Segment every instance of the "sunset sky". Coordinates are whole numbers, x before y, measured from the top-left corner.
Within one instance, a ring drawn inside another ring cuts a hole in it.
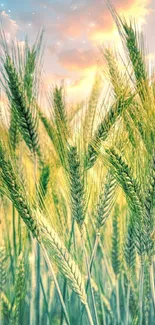
[[[102,43],[105,46],[119,47],[119,39],[117,35],[115,26],[104,0],[49,0],[45,1],[35,0],[5,0],[0,4],[1,12],[1,18],[4,29],[8,39],[10,40],[16,37],[19,41],[23,41],[27,33],[30,40],[34,40],[39,30],[44,27],[45,31],[44,38],[45,49],[44,58],[44,68],[47,85],[65,79],[71,95],[83,94],[87,93],[99,62],[99,52],[98,48]],[[136,21],[142,28],[147,39],[147,49],[153,59],[155,52],[155,34],[154,30],[155,12],[155,0],[113,0],[113,3],[119,13],[121,13],[126,17],[134,17]]]

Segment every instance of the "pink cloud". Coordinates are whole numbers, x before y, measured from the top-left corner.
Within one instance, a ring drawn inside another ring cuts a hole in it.
[[[92,49],[86,50],[73,49],[71,50],[70,50],[59,53],[58,58],[61,65],[66,68],[72,70],[86,69],[96,65],[96,57],[95,53]]]
[[[39,29],[44,26],[49,38],[50,35],[52,39],[58,39],[62,40],[67,39],[71,37],[75,38],[79,38],[86,34],[89,40],[96,39],[96,35],[100,33],[101,34],[109,32],[113,29],[114,23],[108,8],[105,0],[80,0],[76,1],[72,1],[71,5],[68,4],[61,1],[55,1],[50,4],[49,1],[44,1],[41,5],[41,9],[45,4],[47,7],[47,9],[37,13],[33,17],[32,26],[35,30]],[[146,9],[149,4],[151,0],[111,0],[116,9],[119,13],[123,11],[123,13],[127,12],[131,10],[136,7],[139,8],[139,13],[143,8]],[[29,21],[30,13],[22,12],[19,17],[20,23],[27,27]],[[49,15],[46,16],[47,10]],[[56,18],[59,16],[59,19]]]
[[[96,5],[94,4],[94,0],[84,1],[83,5],[78,5],[78,1],[76,6],[76,10],[72,10],[70,7],[66,6],[66,9],[64,17],[61,21],[61,23],[57,24],[56,29],[58,34],[60,34],[62,38],[73,37],[81,37],[85,33],[87,33],[89,39],[95,39],[96,34],[100,33],[109,32],[113,29],[114,23],[113,19],[107,6],[106,5],[105,0],[97,0]],[[142,9],[146,9],[150,2],[150,0],[113,0],[112,2],[116,9],[119,13],[131,10],[139,7],[139,15]]]
[[[10,39],[11,38],[15,37],[17,32],[19,28],[19,27],[15,20],[12,20],[8,14],[4,11],[3,10],[0,14],[1,21],[2,23],[2,27],[5,32],[6,38],[8,38],[9,41]]]

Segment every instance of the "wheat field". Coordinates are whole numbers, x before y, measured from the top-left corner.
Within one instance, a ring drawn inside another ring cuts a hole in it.
[[[74,105],[67,100],[65,85],[54,85],[47,95],[46,110],[40,103],[40,91],[43,33],[40,33],[32,47],[26,40],[24,50],[15,41],[11,48],[6,43],[5,32],[1,31],[2,48],[1,71],[1,87],[5,98],[4,107],[0,115],[0,324],[6,325],[155,325],[155,219],[154,215],[155,177],[155,94],[154,67],[147,62],[143,37],[136,27],[134,22],[129,22],[121,18],[111,6],[110,9],[118,29],[123,48],[122,60],[118,50],[104,46],[100,50],[102,59],[107,63],[101,64],[88,99],[84,101],[78,101]],[[105,78],[108,83],[108,91],[103,91]]]

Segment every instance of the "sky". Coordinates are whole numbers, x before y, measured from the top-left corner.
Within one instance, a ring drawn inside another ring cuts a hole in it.
[[[0,3],[0,16],[7,39],[10,41],[16,38],[21,42],[25,39],[26,34],[31,42],[35,41],[38,31],[44,28],[44,53],[43,62],[45,81],[47,87],[54,83],[58,83],[64,79],[68,89],[70,97],[78,96],[87,96],[91,86],[92,82],[100,63],[100,53],[99,48],[101,44],[105,47],[110,46],[113,48],[119,48],[120,43],[118,34],[105,0],[48,0],[44,1],[40,0],[3,0]],[[151,58],[155,58],[155,35],[154,31],[155,11],[155,0],[113,0],[113,4],[118,12],[126,17],[127,19],[133,17],[144,33],[147,46],[147,51]]]

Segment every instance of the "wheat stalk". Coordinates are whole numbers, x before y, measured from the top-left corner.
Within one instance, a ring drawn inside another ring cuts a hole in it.
[[[22,253],[21,253],[18,258],[17,265],[16,275],[15,280],[15,297],[13,309],[13,323],[14,325],[18,325],[19,323],[19,310],[20,304],[22,301],[25,295],[25,275],[24,258]]]

